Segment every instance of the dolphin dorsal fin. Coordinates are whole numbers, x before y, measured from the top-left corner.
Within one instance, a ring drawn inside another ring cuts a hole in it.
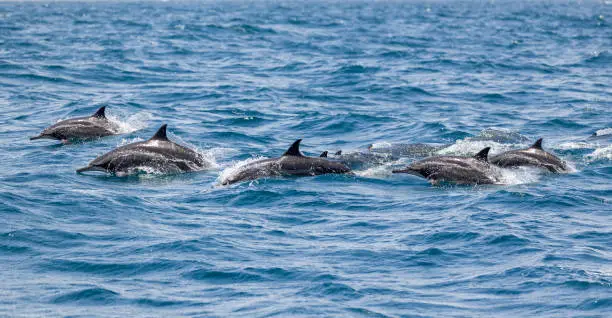
[[[542,142],[543,138],[539,138],[532,146],[529,147],[532,148],[542,150],[543,150],[542,146]]]
[[[284,156],[303,156],[300,151],[299,148],[300,143],[302,140],[303,139],[299,139],[295,141],[290,147],[283,155]]]
[[[100,118],[106,118],[105,115],[105,110],[106,106],[103,106],[99,108],[93,116],[93,117]]]
[[[328,151],[325,151],[321,153],[320,157],[325,158],[329,157],[328,156]]]
[[[167,141],[168,139],[166,134],[167,124],[163,124],[154,135],[154,136],[149,139],[152,140],[165,140]]]
[[[342,151],[340,150],[336,152],[335,155],[338,156],[342,155]]]
[[[483,149],[474,156],[474,158],[481,161],[488,162],[488,155],[490,148],[491,147],[487,147]]]

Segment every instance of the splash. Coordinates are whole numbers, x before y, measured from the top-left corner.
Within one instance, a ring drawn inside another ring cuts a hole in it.
[[[586,159],[590,162],[601,160],[612,160],[612,145],[609,145],[609,146],[597,149],[591,153],[586,155]]]
[[[566,142],[554,147],[554,149],[563,150],[567,150],[586,149],[593,149],[597,147],[597,145],[595,144],[584,142]]]
[[[442,155],[452,155],[469,156],[473,155],[477,153],[481,150],[486,147],[491,147],[490,155],[500,153],[506,151],[512,150],[518,148],[512,144],[503,144],[491,141],[465,139],[463,140],[459,140],[453,144],[445,148],[438,150],[435,154]]]
[[[485,140],[492,141],[500,143],[520,143],[530,141],[527,137],[514,130],[503,128],[495,128],[491,127],[485,129],[480,132],[477,136],[468,138],[468,139],[473,140]]]
[[[107,114],[107,117],[111,123],[115,126],[115,131],[120,134],[131,133],[148,127],[148,123],[153,117],[151,113],[147,112],[138,112],[140,113],[133,114],[127,117],[120,116],[113,114]]]
[[[134,176],[137,175],[140,177],[144,178],[148,178],[152,177],[156,175],[161,175],[165,173],[167,173],[161,169],[155,168],[156,167],[143,166],[140,166],[131,168],[127,171],[120,171],[115,174],[118,177]]]
[[[392,167],[397,165],[397,163],[393,163],[389,162],[391,163],[386,163],[382,165],[372,167],[365,170],[359,171],[354,171],[354,172],[357,176],[369,178],[385,178],[389,177],[393,175],[392,171]]]
[[[133,143],[145,141],[146,140],[140,137],[136,137],[134,138],[122,138],[117,145],[117,147],[119,147],[127,145]]]
[[[170,132],[168,134],[170,140],[176,143],[184,146],[193,150],[198,153],[201,158],[207,162],[210,166],[204,169],[215,169],[219,168],[219,164],[218,164],[216,159],[218,154],[225,148],[215,148],[205,149],[199,146],[187,141],[180,137]]]
[[[227,180],[240,173],[249,164],[260,160],[267,159],[266,157],[253,157],[248,159],[231,163],[231,165],[226,168],[220,173],[218,178],[217,178],[215,183],[219,186],[223,184]]]
[[[505,185],[516,185],[534,183],[540,179],[542,175],[542,170],[534,167],[521,167],[509,169],[493,167],[493,168],[499,176],[499,180],[498,184]]]
[[[393,146],[391,143],[387,142],[379,142],[371,144],[368,148],[371,150],[374,150],[391,148]]]
[[[605,128],[603,129],[598,130],[592,135],[595,136],[601,136],[612,135],[612,128]]]

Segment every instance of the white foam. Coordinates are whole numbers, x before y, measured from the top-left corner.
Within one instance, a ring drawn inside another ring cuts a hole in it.
[[[196,145],[191,143],[184,140],[179,136],[172,133],[168,133],[170,140],[176,143],[186,147],[192,149],[199,154],[202,159],[209,163],[209,166],[203,169],[215,169],[219,167],[216,161],[216,156],[218,153],[217,149],[213,148],[209,149],[204,149]],[[220,149],[225,149],[223,148],[217,148]]]
[[[222,164],[216,162],[220,158],[224,158],[237,153],[237,150],[232,148],[218,147],[206,149],[199,148],[201,147],[194,146],[194,150],[202,155],[205,159],[209,159],[214,161],[214,168],[219,168],[222,166],[227,166],[227,164]]]
[[[500,178],[498,184],[509,185],[515,185],[533,183],[537,182],[540,179],[542,171],[540,169],[532,167],[521,167],[510,169],[498,168],[494,167]]]
[[[132,175],[139,175],[139,177],[147,178],[152,176],[153,175],[160,175],[166,173],[160,169],[154,168],[155,167],[143,166],[138,166],[140,167],[135,167],[131,168],[127,171],[120,171],[116,173],[116,176],[121,177]],[[143,173],[144,171],[144,174],[140,175],[139,174]]]
[[[388,142],[376,142],[378,143],[373,143],[370,147],[370,149],[378,149],[383,148],[381,149],[390,148],[392,147],[392,144]]]
[[[107,118],[115,125],[116,132],[121,134],[130,133],[148,127],[148,123],[153,117],[151,113],[147,112],[140,112],[131,115],[126,118],[121,117],[113,114],[106,114]]]
[[[122,138],[120,142],[117,145],[117,147],[125,146],[125,145],[138,142],[144,141],[145,139],[138,137],[134,137],[136,138]]]
[[[599,136],[610,135],[612,134],[612,128],[606,128],[598,130],[595,132],[595,136]]]
[[[490,154],[494,154],[499,153],[517,148],[517,146],[510,144],[501,144],[496,142],[490,141],[472,140],[467,139],[455,141],[455,144],[449,146],[439,150],[436,153],[439,155],[453,155],[466,156],[473,155],[477,153],[486,147],[491,147]]]
[[[248,159],[240,161],[236,161],[232,162],[230,166],[221,171],[216,181],[217,184],[220,185],[230,178],[239,173],[249,164],[253,162],[261,160],[266,159],[266,157],[253,157]]]
[[[567,168],[567,171],[563,173],[574,173],[578,172],[578,171],[574,163],[569,161],[564,161],[565,164]]]
[[[385,163],[385,164],[369,168],[365,170],[361,171],[354,171],[355,174],[362,177],[373,178],[384,178],[392,176],[392,166],[397,165],[397,163]]]
[[[567,142],[556,146],[555,149],[563,150],[584,149],[591,149],[596,148],[596,145],[591,143],[583,142]]]
[[[586,155],[587,160],[592,161],[607,159],[608,160],[612,160],[612,145],[609,145],[609,146],[597,149],[591,153]]]

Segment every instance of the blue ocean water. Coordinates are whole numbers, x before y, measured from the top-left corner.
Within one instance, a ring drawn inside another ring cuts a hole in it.
[[[612,2],[606,1],[547,1],[535,4],[528,1],[286,2],[0,2],[0,219],[0,316],[249,316],[449,317],[454,316],[568,316],[609,317],[612,310],[612,22]],[[225,187],[218,182],[246,160],[280,155],[295,139],[304,138],[302,151],[313,156],[324,150],[358,153],[410,143],[451,144],[438,153],[468,155],[490,145],[493,153],[527,146],[543,136],[544,147],[572,165],[572,173],[556,175],[525,169],[505,172],[505,184],[486,186],[431,186],[426,180],[406,175],[391,175],[391,169],[416,159],[411,156],[359,167],[354,176],[331,175],[301,178],[264,179]],[[128,177],[75,174],[75,169],[119,145],[149,138],[162,123],[168,123],[171,140],[196,148],[215,164],[211,170],[177,175],[142,174]],[[27,140],[60,119],[92,114],[102,104],[124,134],[89,142],[64,145],[51,141]]]

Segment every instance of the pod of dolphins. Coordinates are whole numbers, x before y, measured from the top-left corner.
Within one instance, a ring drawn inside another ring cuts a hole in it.
[[[405,168],[391,171],[395,173],[406,173],[422,177],[435,184],[443,182],[462,184],[492,184],[500,182],[500,172],[497,168],[535,167],[554,173],[568,172],[568,167],[561,159],[543,150],[541,137],[530,148],[507,151],[492,157],[488,155],[490,147],[484,148],[473,157],[453,156],[432,156],[412,163]],[[166,133],[167,125],[163,124],[148,141],[137,142],[122,146],[94,159],[87,166],[77,169],[77,173],[97,171],[118,175],[126,175],[140,170],[149,168],[165,173],[175,173],[202,170],[212,166],[198,152],[169,140]],[[310,176],[326,174],[344,174],[351,173],[350,163],[357,159],[338,151],[330,158],[327,150],[318,157],[311,157],[303,155],[300,150],[301,139],[297,139],[280,157],[256,160],[248,163],[220,182],[225,185],[261,178],[280,176]],[[30,140],[45,139],[54,139],[66,142],[77,140],[89,140],[118,134],[118,127],[105,116],[105,106],[96,111],[92,116],[67,119],[48,127]],[[415,144],[410,146],[418,153],[431,154],[440,149],[440,146]],[[369,155],[374,159],[381,158],[372,151]]]

